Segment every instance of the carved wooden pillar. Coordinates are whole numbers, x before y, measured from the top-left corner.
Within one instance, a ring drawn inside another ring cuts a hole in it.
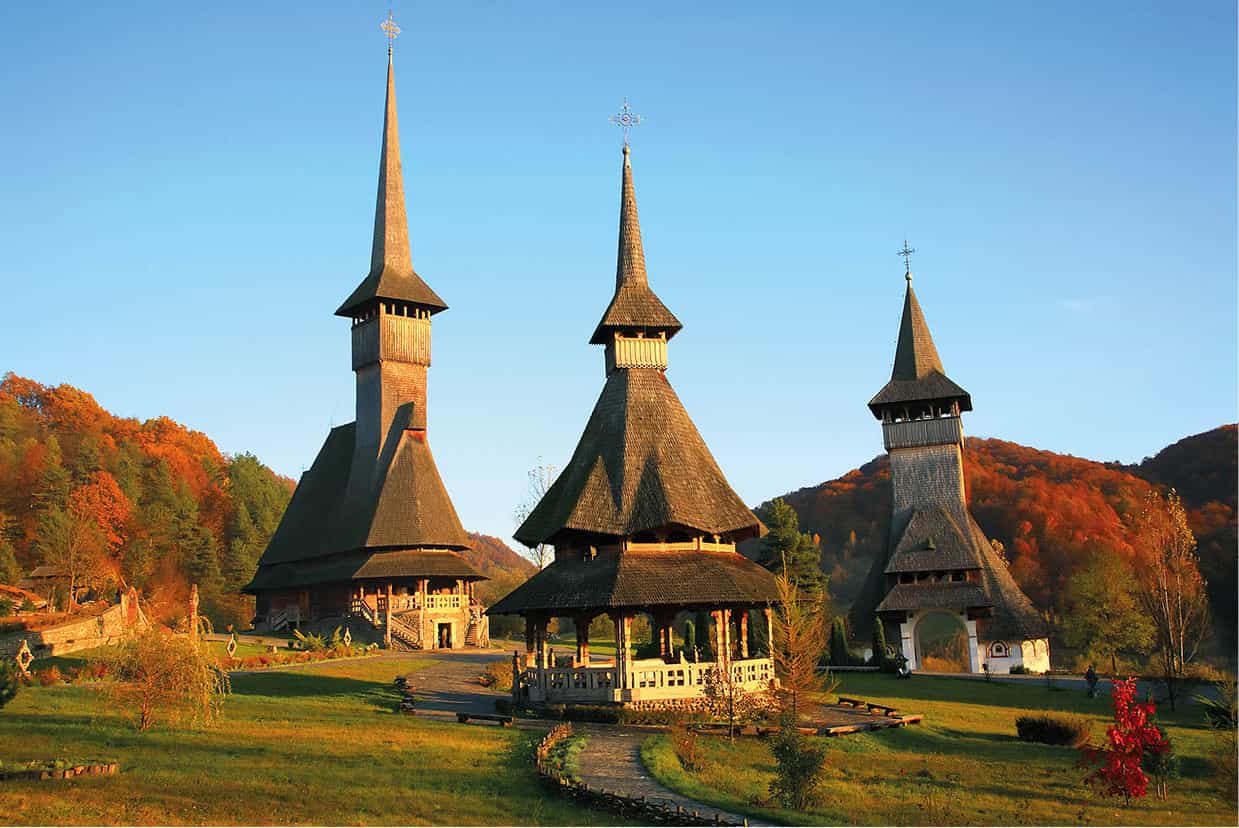
[[[536,666],[536,626],[534,618],[528,614],[525,618],[525,641],[526,645],[525,662],[527,667],[532,667]]]
[[[725,639],[725,628],[726,624],[725,611],[721,609],[712,611],[710,615],[713,623],[713,648],[715,652],[715,659],[718,663],[724,661],[726,656]]]
[[[588,666],[590,658],[589,651],[589,624],[592,619],[586,615],[579,615],[574,618],[574,622],[576,627],[577,651],[576,658],[578,665],[583,665]]]
[[[616,637],[617,657],[616,662],[618,678],[618,687],[623,688],[629,688],[629,679],[628,675],[631,665],[631,656],[630,645],[632,616],[626,612],[620,612],[613,616],[616,630]]]
[[[771,607],[766,607],[763,611],[766,629],[767,645],[767,657],[773,657],[774,643],[773,620],[773,612]]]
[[[389,650],[391,647],[391,627],[393,590],[391,582],[388,582],[386,589],[386,605],[385,630],[385,645]]]
[[[739,628],[738,633],[739,639],[740,659],[749,659],[748,630],[749,614],[748,610],[741,610],[739,617]]]

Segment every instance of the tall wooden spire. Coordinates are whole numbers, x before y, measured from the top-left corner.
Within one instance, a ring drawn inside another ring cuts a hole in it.
[[[591,344],[608,344],[617,333],[661,334],[668,340],[682,328],[682,324],[650,288],[645,261],[630,160],[630,147],[626,144],[623,148],[623,161],[615,294],[590,340]]]
[[[370,272],[362,282],[336,311],[337,315],[358,318],[378,300],[387,300],[412,304],[433,314],[446,309],[447,305],[415,272],[412,265],[400,150],[393,59],[389,48],[386,84],[386,99],[377,191]]]
[[[630,280],[648,284],[646,268],[630,160],[630,147],[626,144],[623,148],[623,158],[616,280],[616,289],[619,290],[624,283]]]
[[[401,164],[393,60],[389,50],[384,122],[378,181],[373,238],[371,272],[380,271],[390,268],[399,272],[412,272],[408,227]]]

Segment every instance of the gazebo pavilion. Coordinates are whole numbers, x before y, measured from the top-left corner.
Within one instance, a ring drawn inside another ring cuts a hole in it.
[[[775,679],[770,654],[753,652],[749,642],[750,618],[757,618],[757,640],[770,641],[771,608],[778,598],[773,575],[735,550],[737,542],[763,534],[765,528],[730,486],[665,375],[668,341],[683,327],[650,288],[646,271],[627,145],[624,152],[616,291],[590,342],[605,346],[606,382],[572,458],[514,537],[525,545],[553,544],[554,561],[488,610],[490,614],[520,614],[526,621],[526,652],[514,657],[514,697],[525,703],[617,703],[628,707],[691,708],[708,705],[711,685],[730,675],[727,686],[768,698]],[[678,613],[704,611],[712,618],[708,635],[715,658],[702,663],[675,649],[672,628]],[[576,653],[561,660],[552,658],[547,632],[552,618],[571,618],[577,631]],[[598,615],[607,615],[615,628],[616,657],[597,659],[590,655],[589,624]],[[655,655],[635,658],[632,621],[641,613],[650,615]]]

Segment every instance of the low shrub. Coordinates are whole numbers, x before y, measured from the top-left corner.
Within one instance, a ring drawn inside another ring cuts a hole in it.
[[[49,686],[63,682],[63,677],[59,668],[54,665],[45,669],[35,672],[36,681],[42,686]]]
[[[500,715],[513,715],[513,708],[512,699],[505,697],[499,697],[494,700],[494,705],[496,713]]]
[[[15,603],[12,599],[5,597],[0,597],[0,616],[7,616],[13,614]]]
[[[801,734],[790,717],[785,717],[780,733],[770,741],[770,749],[775,762],[775,776],[770,785],[770,794],[787,808],[804,811],[815,798],[825,771],[826,753],[825,748],[814,740]]]
[[[111,668],[108,662],[103,660],[96,660],[88,663],[83,667],[79,674],[79,678],[86,680],[92,680],[97,681],[106,678],[110,675]]]
[[[685,770],[690,771],[700,770],[701,759],[698,742],[698,736],[695,731],[681,725],[671,729],[671,740],[673,749]]]
[[[21,685],[19,670],[15,661],[3,658],[0,662],[0,709],[8,704],[16,695]]]
[[[1032,673],[1022,664],[1018,665],[1013,665],[1009,670],[1009,674],[1016,675],[1027,675]]]
[[[511,664],[502,660],[490,662],[485,670],[478,678],[479,684],[501,692],[510,692],[512,688],[512,669]]]
[[[1015,722],[1018,738],[1023,741],[1062,746],[1078,747],[1087,742],[1090,734],[1090,723],[1083,717],[1049,713],[1020,715]]]

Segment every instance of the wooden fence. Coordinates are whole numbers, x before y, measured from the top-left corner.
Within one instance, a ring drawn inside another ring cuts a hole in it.
[[[581,781],[564,775],[547,760],[556,743],[571,736],[573,731],[570,723],[562,723],[551,729],[538,745],[536,751],[536,765],[539,776],[547,785],[556,789],[561,796],[585,806],[608,811],[634,820],[642,824],[696,826],[747,826],[747,820],[739,823],[724,818],[717,812],[710,816],[678,806],[672,807],[662,803],[649,801],[644,797],[631,797],[621,793],[593,787]]]

